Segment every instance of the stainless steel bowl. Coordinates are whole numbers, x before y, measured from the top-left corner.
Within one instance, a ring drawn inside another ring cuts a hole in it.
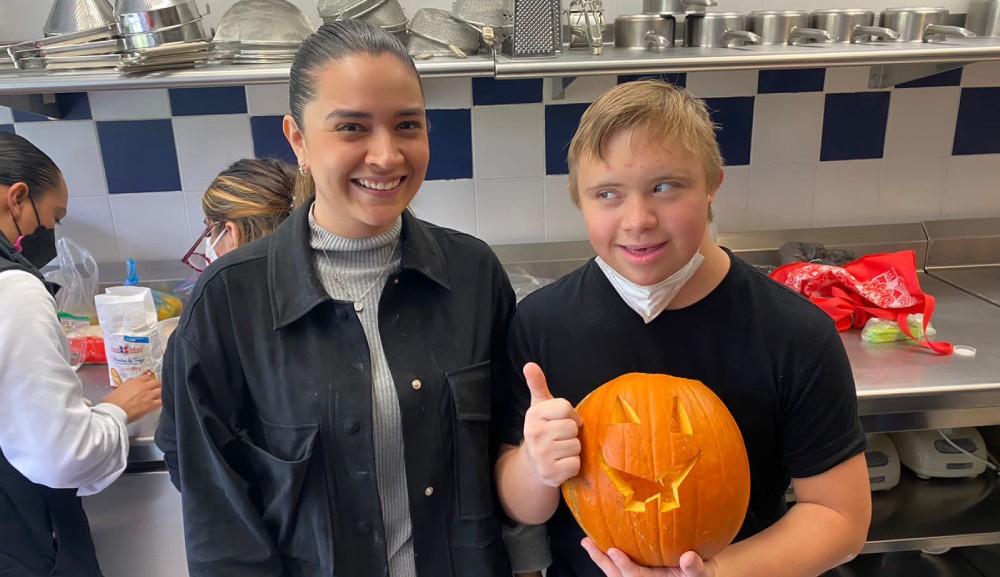
[[[127,50],[138,50],[152,48],[167,44],[184,42],[205,41],[209,40],[203,29],[201,18],[196,21],[147,33],[122,35]]]
[[[238,42],[255,44],[268,43],[280,43],[284,44],[299,43],[315,31],[300,9],[286,0],[239,0],[222,16],[214,37],[215,43],[228,42]]]
[[[176,5],[144,12],[124,13],[118,13],[117,17],[122,29],[125,33],[132,34],[151,32],[161,29],[188,23],[200,19],[201,15],[194,1],[177,3]]]

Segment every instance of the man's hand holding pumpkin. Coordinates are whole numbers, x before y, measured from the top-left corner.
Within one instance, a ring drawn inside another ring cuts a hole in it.
[[[583,540],[581,544],[594,562],[608,577],[717,577],[716,567],[711,560],[705,561],[696,552],[688,551],[680,557],[679,567],[661,568],[653,568],[645,567],[635,564],[622,550],[611,548],[606,555],[589,537]]]
[[[523,446],[529,465],[540,482],[551,487],[558,487],[567,480],[577,475],[580,469],[580,459],[581,445],[578,435],[581,420],[572,405],[565,399],[555,399],[548,389],[546,379],[540,367],[534,363],[529,363],[524,366],[523,371],[531,396],[531,405],[525,416]]]

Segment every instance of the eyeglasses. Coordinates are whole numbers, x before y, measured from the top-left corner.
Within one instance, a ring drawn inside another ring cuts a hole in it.
[[[197,272],[203,272],[209,263],[208,259],[204,253],[195,251],[205,242],[205,239],[210,237],[211,232],[216,223],[209,223],[202,233],[188,250],[180,261]]]

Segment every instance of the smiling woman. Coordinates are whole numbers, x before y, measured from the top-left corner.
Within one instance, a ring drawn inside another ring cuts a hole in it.
[[[430,157],[424,99],[417,71],[405,48],[390,34],[358,20],[330,22],[303,42],[291,68],[290,115],[284,119],[284,131],[297,157],[299,175],[313,179],[315,195],[270,235],[224,255],[202,277],[166,354],[164,409],[156,439],[176,485],[182,490],[188,563],[191,577],[215,575],[390,575],[394,577],[437,577],[443,575],[509,576],[511,572],[492,488],[492,468],[499,446],[497,428],[509,377],[506,344],[508,326],[514,311],[514,293],[499,262],[486,245],[473,237],[419,220],[406,210],[423,182]]]

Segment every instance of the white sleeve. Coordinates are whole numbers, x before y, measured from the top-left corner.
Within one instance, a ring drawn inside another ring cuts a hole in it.
[[[127,464],[128,442],[125,411],[116,406],[104,403],[91,408],[84,403],[82,384],[68,362],[68,345],[56,314],[55,301],[38,279],[25,271],[14,270],[0,273],[0,301],[4,310],[0,317],[0,447],[12,466],[32,482],[54,488],[77,488],[80,496],[95,494],[116,480]]]

